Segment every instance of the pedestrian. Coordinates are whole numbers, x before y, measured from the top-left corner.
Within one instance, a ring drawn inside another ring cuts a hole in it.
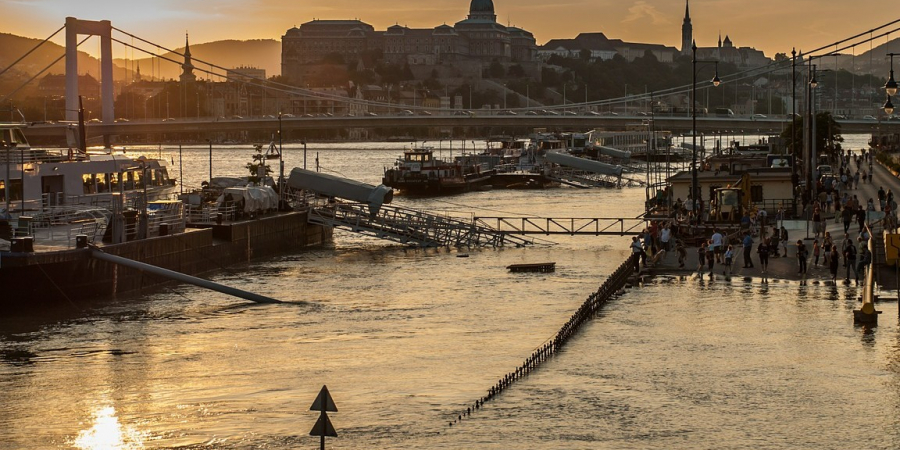
[[[722,253],[724,249],[723,250],[724,237],[717,227],[715,228],[710,241],[711,246],[716,262],[721,262]]]
[[[807,270],[807,250],[805,245],[802,240],[797,240],[797,248],[798,270],[798,275],[802,275],[806,274]]]
[[[832,283],[836,283],[836,279],[839,265],[839,255],[837,245],[832,244],[829,254],[829,270],[831,274]]]
[[[707,250],[706,256],[708,267],[708,271],[710,275],[711,280],[714,272],[714,265],[717,260],[718,255],[715,251],[715,247],[712,240],[709,240]]]
[[[744,268],[752,268],[753,266],[751,256],[752,246],[754,242],[751,236],[749,231],[745,231],[744,236],[742,243],[744,258]]]
[[[707,245],[705,243],[701,243],[698,247],[698,269],[699,277],[702,281],[704,267],[706,260]]]
[[[854,216],[854,212],[851,206],[845,205],[842,211],[841,215],[844,227],[844,232],[847,233],[849,229],[851,223]]]
[[[726,276],[730,275],[732,271],[733,259],[734,254],[734,250],[732,245],[728,245],[724,255],[725,261],[724,263],[725,269],[723,272]]]
[[[787,247],[789,238],[787,229],[783,225],[780,230],[780,243],[784,253],[783,257],[787,257],[788,255]],[[777,249],[774,250],[777,252]]]
[[[859,232],[863,232],[862,231],[865,226],[866,218],[866,212],[860,204],[855,214],[859,229]]]
[[[829,232],[826,232],[823,241],[822,248],[824,255],[824,265],[829,265],[830,261],[830,251],[833,244],[833,240]]]
[[[814,267],[818,267],[819,264],[819,260],[821,252],[821,248],[819,244],[818,240],[814,240],[813,248],[814,266]]]
[[[861,273],[865,280],[868,267],[871,261],[871,254],[867,247],[863,247],[863,249],[859,255],[859,261],[856,269],[857,275]],[[858,278],[857,283],[858,285]]]
[[[769,257],[770,249],[770,239],[763,239],[759,244],[757,250],[761,268],[763,274],[767,274],[767,269]]]
[[[856,261],[857,257],[856,252],[856,248],[851,242],[847,247],[846,245],[844,256],[846,269],[847,267],[845,280],[848,284],[850,280],[850,271],[853,270],[854,274],[854,279],[858,282],[858,273],[856,269]]]
[[[640,261],[645,259],[646,257],[638,237],[634,236],[632,238],[632,242],[630,246],[634,257],[634,272],[640,272]]]
[[[671,231],[670,227],[667,222],[663,227],[660,233],[660,240],[662,248],[667,252],[671,251],[669,244],[671,239]]]
[[[684,268],[687,255],[687,253],[683,243],[681,240],[676,240],[676,251],[678,255],[678,262],[679,264],[678,269]]]

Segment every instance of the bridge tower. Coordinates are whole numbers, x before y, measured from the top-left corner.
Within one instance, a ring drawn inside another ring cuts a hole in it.
[[[79,96],[77,55],[78,35],[90,35],[101,36],[101,80],[102,116],[103,123],[113,123],[115,119],[114,108],[114,91],[112,57],[111,22],[107,20],[101,21],[87,21],[67,16],[66,21],[66,120],[73,121],[78,121]]]

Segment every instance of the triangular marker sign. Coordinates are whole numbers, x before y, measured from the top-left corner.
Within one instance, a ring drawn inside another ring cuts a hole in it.
[[[315,400],[310,408],[311,411],[320,411],[337,412],[338,410],[326,386],[323,385],[323,387]]]
[[[337,437],[336,431],[332,425],[328,416],[323,414],[319,418],[314,426],[310,432],[310,436],[322,436]]]

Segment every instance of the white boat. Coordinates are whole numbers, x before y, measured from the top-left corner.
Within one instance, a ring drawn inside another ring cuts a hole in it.
[[[133,206],[136,201],[145,202],[170,199],[175,195],[175,180],[169,177],[166,160],[132,156],[120,151],[83,152],[72,148],[34,148],[29,145],[22,130],[27,125],[19,123],[0,123],[0,214],[11,216],[27,215],[52,207],[82,205],[110,207],[115,197],[121,197],[125,208]]]

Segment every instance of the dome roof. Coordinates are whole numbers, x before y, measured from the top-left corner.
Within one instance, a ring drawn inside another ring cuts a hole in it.
[[[470,14],[479,13],[487,13],[494,14],[494,6],[492,0],[472,0],[470,7]]]

